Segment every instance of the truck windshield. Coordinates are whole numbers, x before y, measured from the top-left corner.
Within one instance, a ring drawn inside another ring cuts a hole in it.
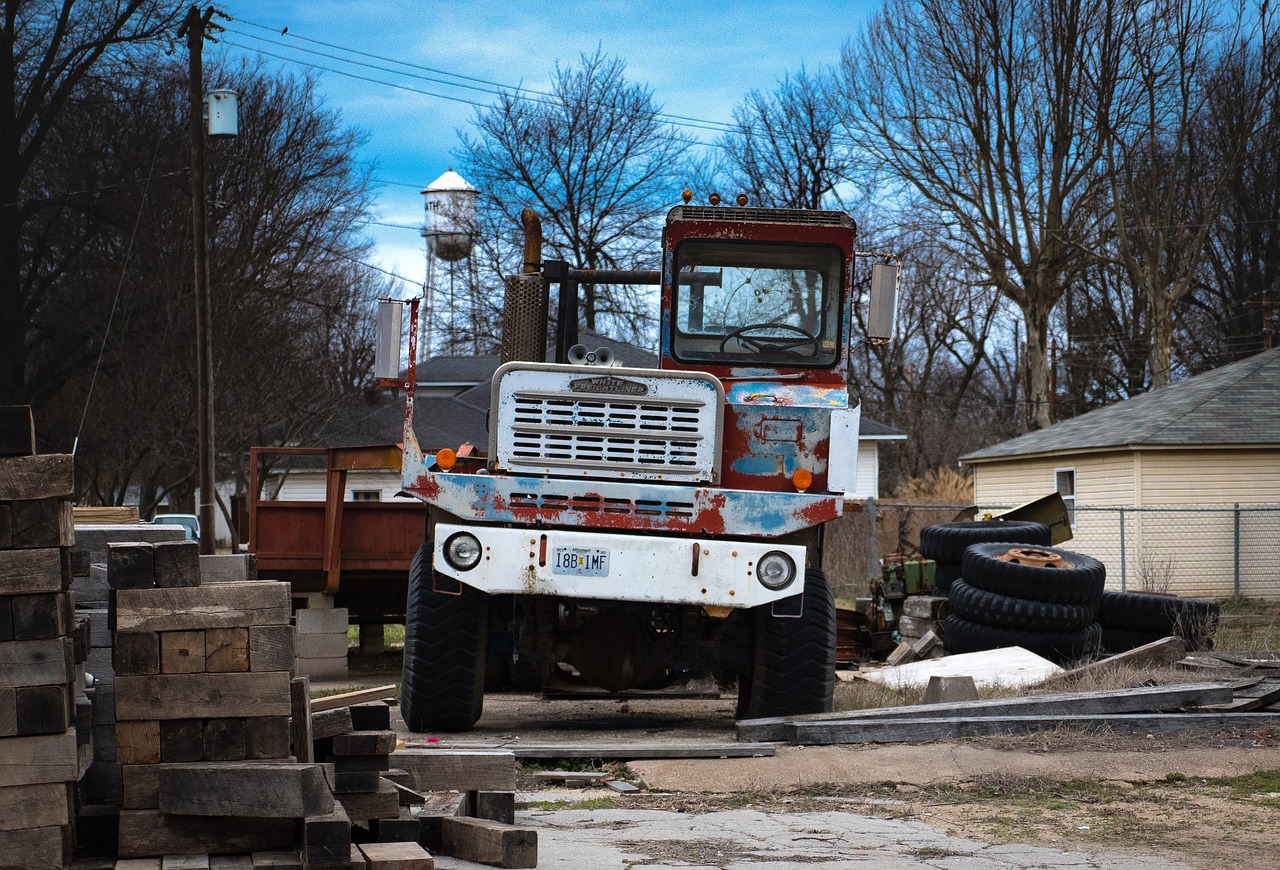
[[[675,314],[673,352],[682,361],[713,362],[741,366],[831,367],[836,361],[839,344],[839,312],[843,258],[839,249],[828,246],[731,241],[685,240],[676,250]]]

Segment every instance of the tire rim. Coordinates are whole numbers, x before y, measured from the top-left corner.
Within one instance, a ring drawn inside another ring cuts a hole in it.
[[[1058,569],[1075,567],[1072,563],[1063,558],[1060,554],[1050,550],[1027,548],[1015,548],[997,556],[998,560],[1036,567]]]

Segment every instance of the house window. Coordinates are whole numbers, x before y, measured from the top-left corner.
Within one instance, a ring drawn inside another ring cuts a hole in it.
[[[1062,498],[1067,509],[1069,522],[1074,526],[1076,521],[1076,471],[1073,467],[1063,469],[1055,469],[1055,485],[1056,491]]]
[[[352,490],[352,500],[358,502],[376,502],[381,501],[381,490]]]

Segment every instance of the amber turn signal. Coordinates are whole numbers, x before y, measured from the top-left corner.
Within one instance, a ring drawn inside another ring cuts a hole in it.
[[[791,478],[792,482],[796,489],[802,492],[807,490],[813,484],[813,477],[812,473],[805,469],[799,469],[793,473]]]
[[[436,453],[436,464],[443,470],[447,471],[453,468],[457,461],[457,456],[455,451],[449,448],[443,448]]]
[[[684,189],[681,194],[681,199],[684,203],[688,203],[692,200],[693,196],[693,192],[689,189]]]

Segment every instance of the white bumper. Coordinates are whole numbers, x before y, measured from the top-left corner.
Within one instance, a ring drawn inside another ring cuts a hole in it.
[[[796,595],[804,589],[805,546],[752,541],[701,540],[546,529],[529,529],[439,524],[435,528],[433,564],[436,572],[484,591],[497,594],[529,594],[612,600],[733,607],[753,607]],[[770,590],[756,579],[755,567],[763,555],[777,550],[790,556],[796,568],[794,580],[781,590]],[[483,556],[474,568],[458,571],[444,558],[443,547],[458,532],[467,532],[480,540]],[[586,563],[576,568],[566,564],[575,561]]]

